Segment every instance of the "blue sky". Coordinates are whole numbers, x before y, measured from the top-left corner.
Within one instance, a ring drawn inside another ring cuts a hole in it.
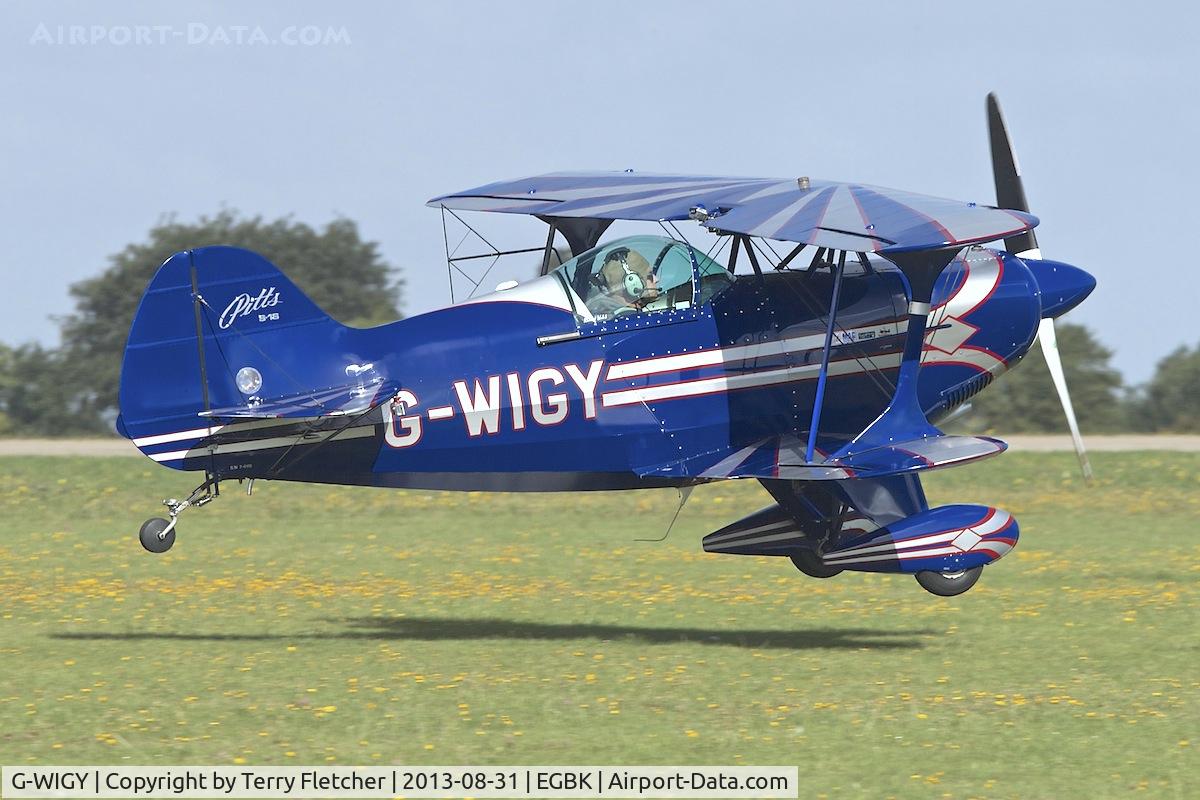
[[[984,114],[985,93],[998,91],[1017,147],[1044,255],[1080,265],[1098,277],[1099,289],[1068,318],[1089,325],[1116,354],[1115,363],[1133,383],[1149,378],[1155,361],[1179,344],[1200,339],[1189,319],[1196,300],[1192,243],[1200,169],[1200,64],[1195,37],[1200,13],[1185,3],[679,3],[39,3],[0,3],[0,90],[5,122],[0,128],[0,214],[6,223],[0,263],[6,289],[0,296],[0,342],[57,341],[53,316],[70,312],[69,284],[101,271],[108,257],[171,212],[184,221],[226,207],[321,225],[340,213],[355,220],[407,280],[406,313],[418,313],[448,302],[440,217],[423,203],[435,195],[502,178],[561,169],[621,169],[854,180],[967,200],[993,201]],[[506,216],[487,221],[496,235],[540,243],[543,232]],[[333,30],[333,42],[287,44],[309,34]]]

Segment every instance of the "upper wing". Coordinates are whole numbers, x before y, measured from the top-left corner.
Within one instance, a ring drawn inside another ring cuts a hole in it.
[[[616,172],[562,172],[498,182],[434,198],[427,204],[462,210],[591,218],[643,220],[686,219],[691,208],[699,204],[713,209],[752,201],[756,198],[784,192],[797,185],[792,180]]]
[[[1027,213],[860,184],[803,179],[773,179],[608,172],[550,174],[494,183],[431,199],[429,205],[454,209],[547,216],[656,221],[686,219],[693,208],[702,205],[711,216],[704,224],[712,230],[784,240],[841,250],[889,253],[972,244],[1010,236],[1037,226],[1037,218]]]

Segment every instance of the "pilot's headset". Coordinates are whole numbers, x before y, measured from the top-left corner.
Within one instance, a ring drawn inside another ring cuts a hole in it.
[[[627,258],[630,249],[624,247],[613,250],[605,258],[605,262],[616,261],[621,265],[624,273],[623,287],[627,294],[635,298],[641,298],[645,290],[645,283],[642,277],[628,267]]]

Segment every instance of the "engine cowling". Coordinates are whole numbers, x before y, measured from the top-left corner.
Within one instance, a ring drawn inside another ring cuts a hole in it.
[[[1019,258],[1003,252],[984,248],[969,248],[941,274],[934,292],[934,307],[930,314],[923,355],[919,390],[923,407],[933,422],[952,411],[1024,357],[1034,342],[1041,317],[1040,288],[1030,269]]]

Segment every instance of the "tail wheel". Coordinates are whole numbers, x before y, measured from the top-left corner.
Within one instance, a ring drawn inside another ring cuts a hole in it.
[[[800,550],[790,557],[792,562],[798,570],[811,577],[818,578],[830,578],[842,572],[842,568],[826,564],[816,552],[811,550]]]
[[[942,573],[930,571],[922,571],[915,574],[917,582],[927,591],[935,595],[946,597],[957,596],[969,590],[978,580],[983,570],[983,565],[953,573]]]
[[[147,551],[154,553],[163,553],[171,548],[175,540],[175,531],[167,519],[157,518],[151,518],[144,523],[139,532],[139,538],[142,545]]]

